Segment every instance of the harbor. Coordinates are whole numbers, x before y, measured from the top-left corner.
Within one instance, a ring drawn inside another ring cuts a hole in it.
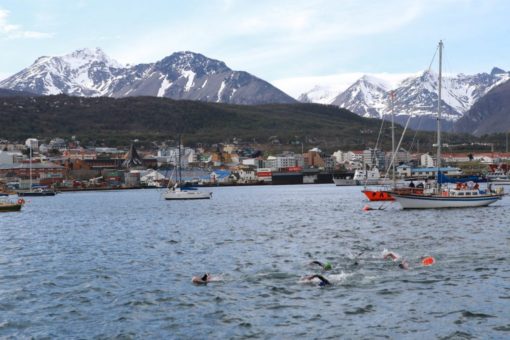
[[[57,334],[70,338],[83,336],[104,338],[125,337],[143,338],[158,337],[186,338],[191,337],[301,337],[304,332],[328,337],[340,334],[347,338],[387,337],[400,338],[416,332],[427,338],[451,337],[457,334],[481,338],[504,338],[508,333],[509,293],[506,274],[509,270],[507,221],[509,217],[510,200],[503,199],[490,207],[468,212],[462,209],[426,211],[400,209],[396,203],[386,203],[385,210],[361,211],[365,201],[359,187],[337,187],[332,184],[280,186],[212,187],[213,200],[171,203],[162,199],[162,190],[131,190],[61,193],[52,198],[36,197],[28,199],[22,213],[2,214],[0,233],[0,287],[2,291],[0,337],[51,337]],[[329,261],[334,269],[322,273],[334,284],[323,289],[299,282],[302,276],[318,272],[309,263],[314,260]],[[204,287],[193,286],[191,277],[205,272],[220,275],[223,280]],[[395,263],[382,259],[385,248],[398,253],[410,262],[410,270],[402,271]],[[421,256],[434,256],[436,263],[428,268],[418,265]]]

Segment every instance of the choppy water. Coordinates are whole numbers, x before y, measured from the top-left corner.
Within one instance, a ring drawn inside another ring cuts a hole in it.
[[[75,193],[60,194],[52,198],[32,198],[21,213],[0,214],[0,337],[101,338],[220,338],[250,337],[259,338],[372,338],[379,337],[402,338],[510,338],[510,197],[490,207],[471,210],[402,211],[393,203],[384,210],[361,212],[365,203],[358,188],[343,188],[330,185],[213,188],[214,198],[209,201],[175,202],[162,200],[157,190]],[[328,287],[300,283],[301,276],[321,272],[308,264],[312,260],[331,261],[334,269],[323,274],[334,283]],[[409,260],[412,269],[405,271],[380,257],[384,249],[393,250]],[[191,285],[191,277],[205,272],[221,275],[222,281],[203,286]],[[438,262],[432,267],[419,267],[419,258],[431,254]],[[357,265],[352,257],[362,252]]]

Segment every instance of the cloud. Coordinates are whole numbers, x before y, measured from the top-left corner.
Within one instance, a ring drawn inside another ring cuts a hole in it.
[[[357,38],[394,32],[413,22],[428,10],[427,2],[423,0],[410,1],[396,0],[364,2],[352,0],[334,1],[318,0],[314,1],[294,0],[274,2],[262,0],[255,2],[224,0],[216,0],[198,8],[183,9],[186,15],[175,17],[165,23],[147,27],[131,36],[129,44],[118,44],[111,49],[116,59],[131,63],[149,62],[181,50],[191,50],[224,60],[229,66],[253,72],[259,72],[268,66],[286,64],[292,58],[310,54],[310,51],[325,51],[338,50],[339,46],[348,44],[351,51],[355,49]],[[342,55],[343,59],[356,57],[351,55]],[[210,14],[210,10],[216,10],[215,15]]]
[[[40,32],[36,31],[24,30],[22,26],[9,23],[8,19],[10,12],[7,10],[0,8],[0,38],[15,39],[35,39],[48,38],[54,35],[51,33]]]

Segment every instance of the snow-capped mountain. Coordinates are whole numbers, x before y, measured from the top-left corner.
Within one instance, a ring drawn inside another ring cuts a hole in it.
[[[0,87],[20,91],[28,91],[36,94],[47,95],[64,93],[72,95],[85,96],[92,96],[105,95],[108,91],[108,86],[110,79],[114,78],[121,73],[122,65],[107,56],[100,48],[95,49],[82,49],[61,57],[40,57],[29,67],[6,79],[0,82]]]
[[[437,111],[437,101],[438,75],[428,70],[419,75],[408,77],[393,87],[388,81],[372,76],[364,76],[334,98],[330,103],[350,110],[364,117],[385,118],[391,113],[390,91],[394,91],[393,108],[398,122],[405,123],[411,115],[410,126],[417,129],[435,129],[435,122]],[[460,74],[455,76],[443,77],[442,90],[442,102],[441,106],[442,116],[445,121],[445,128],[450,127],[471,108],[474,103],[494,87],[505,82],[510,79],[510,73],[494,67],[491,73],[481,73],[473,75]]]
[[[224,62],[208,58],[200,54],[191,52],[177,52],[157,62],[124,67],[109,57],[100,49],[83,49],[61,57],[40,57],[31,66],[0,82],[0,88],[4,88],[44,95],[58,94],[62,93],[79,96],[107,96],[114,97],[137,96],[151,96],[240,104],[283,103],[293,103],[295,100],[270,84],[246,72],[230,70]]]
[[[341,90],[337,87],[333,86],[316,85],[310,90],[302,94],[298,97],[298,101],[305,103],[314,103],[327,104],[331,104]]]
[[[365,75],[357,81],[346,90],[334,98],[331,104],[346,108],[353,112],[365,117],[380,118],[381,116],[380,112],[386,109],[387,98],[391,85],[387,82],[381,79],[371,76]]]

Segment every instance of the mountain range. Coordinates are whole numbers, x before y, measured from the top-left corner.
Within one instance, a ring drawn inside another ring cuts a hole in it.
[[[404,124],[410,119],[410,128],[422,130],[435,130],[438,98],[437,94],[438,84],[438,75],[428,70],[420,74],[404,79],[395,86],[382,79],[368,75],[362,77],[346,89],[334,96],[326,87],[322,93],[319,85],[298,97],[301,102],[312,102],[327,103],[345,108],[362,116],[367,117],[387,119],[393,110],[397,122]],[[490,73],[480,73],[473,75],[460,74],[453,76],[443,77],[441,110],[444,121],[442,126],[446,130],[455,130],[454,123],[466,114],[475,103],[492,89],[510,80],[510,73],[494,67]],[[391,101],[390,94],[393,90],[394,95]]]
[[[174,53],[154,63],[124,66],[107,56],[100,48],[78,50],[64,56],[40,57],[30,66],[0,82],[0,88],[30,92],[40,95],[68,94],[68,95],[89,97],[98,96],[116,97],[139,96],[149,96],[238,104],[291,103],[296,103],[294,99],[267,82],[243,71],[232,71],[224,62],[208,58],[200,54],[187,51]]]
[[[390,114],[394,111],[396,122],[405,125],[408,120],[411,128],[418,130],[434,130],[436,126],[438,75],[429,70],[406,78],[397,83],[369,75],[363,76],[342,92],[335,86],[316,86],[299,96],[298,101],[269,83],[246,72],[231,70],[225,63],[194,52],[176,52],[154,63],[124,66],[108,56],[100,48],[78,50],[64,56],[40,57],[33,64],[10,77],[0,81],[0,97],[22,95],[47,95],[64,94],[83,97],[112,97],[116,98],[141,96],[162,97],[174,99],[249,105],[268,104],[292,104],[300,102],[333,105],[347,109],[363,117],[388,119]],[[481,134],[510,130],[510,104],[506,100],[510,94],[510,72],[494,67],[491,72],[471,75],[461,74],[443,77],[443,92],[441,106],[443,130]]]

